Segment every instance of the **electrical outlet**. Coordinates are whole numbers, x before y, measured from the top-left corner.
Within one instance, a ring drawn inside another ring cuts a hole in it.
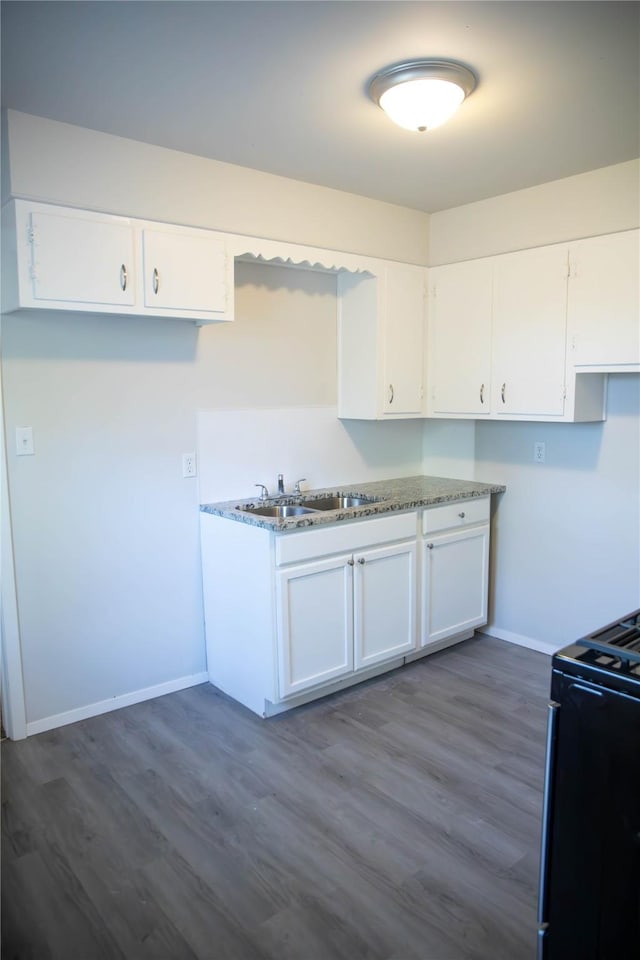
[[[546,447],[545,442],[538,441],[534,443],[534,453],[533,458],[535,463],[544,464],[546,459]]]
[[[34,454],[34,449],[33,428],[29,426],[25,427],[16,427],[16,454],[19,456]]]
[[[182,457],[183,478],[193,478],[197,476],[196,453],[185,453]]]

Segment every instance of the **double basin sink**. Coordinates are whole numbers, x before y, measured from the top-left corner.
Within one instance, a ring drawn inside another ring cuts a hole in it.
[[[341,510],[379,502],[381,498],[360,496],[335,495],[323,497],[293,504],[262,504],[258,506],[250,504],[240,506],[238,509],[253,515],[276,518],[286,518],[328,511]]]

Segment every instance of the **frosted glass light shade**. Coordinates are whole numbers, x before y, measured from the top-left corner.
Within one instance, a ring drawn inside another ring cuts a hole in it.
[[[477,79],[468,68],[452,61],[428,60],[414,60],[393,65],[378,73],[370,82],[369,95],[388,115],[394,122],[404,128],[420,132],[435,128],[449,119],[475,87]]]
[[[386,91],[380,98],[380,106],[395,123],[409,130],[420,131],[429,130],[441,125],[453,115],[464,99],[464,92],[461,87],[452,82],[438,79],[418,79],[399,84]]]

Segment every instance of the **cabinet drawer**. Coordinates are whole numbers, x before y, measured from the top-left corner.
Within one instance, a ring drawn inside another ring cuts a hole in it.
[[[469,500],[459,501],[424,509],[423,518],[423,533],[427,534],[442,530],[464,526],[488,521],[490,514],[490,497],[483,497]]]
[[[365,547],[406,539],[411,539],[417,537],[417,516],[414,511],[400,514],[391,514],[372,519],[345,521],[327,526],[322,526],[297,532],[277,534],[275,540],[275,550],[276,564],[280,565],[338,553],[350,553]]]

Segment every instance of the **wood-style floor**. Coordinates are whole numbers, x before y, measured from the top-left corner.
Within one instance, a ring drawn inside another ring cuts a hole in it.
[[[388,675],[268,721],[262,721],[206,684],[3,746],[2,960],[361,960],[533,960],[546,709],[551,663],[546,656],[481,636]]]

